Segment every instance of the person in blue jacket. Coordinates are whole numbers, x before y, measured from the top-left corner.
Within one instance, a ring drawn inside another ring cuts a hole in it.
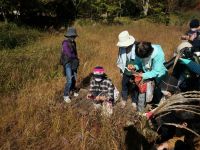
[[[136,46],[135,55],[136,53],[135,64],[133,67],[133,70],[138,71],[142,71],[136,76],[140,76],[142,80],[142,82],[144,82],[148,80],[155,81],[155,85],[158,85],[163,78],[167,75],[167,70],[165,66],[164,65],[165,60],[165,56],[163,51],[160,45],[151,44],[151,42],[147,42],[143,41],[145,42],[139,42]],[[139,94],[138,101],[138,109],[139,111],[143,111],[145,103],[146,97],[146,93],[144,94]],[[149,90],[147,85],[147,91]],[[154,94],[152,93],[151,93],[152,95]]]

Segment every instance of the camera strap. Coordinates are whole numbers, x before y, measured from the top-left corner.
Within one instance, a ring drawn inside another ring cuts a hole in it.
[[[179,58],[180,58],[181,54],[179,52],[176,56],[173,66],[172,70],[174,70],[174,68],[177,63]]]

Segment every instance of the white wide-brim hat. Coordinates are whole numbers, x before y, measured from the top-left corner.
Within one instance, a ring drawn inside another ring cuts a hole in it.
[[[192,44],[187,41],[183,41],[180,45],[178,45],[176,52],[178,53],[184,48],[191,48],[192,46]]]
[[[117,44],[118,47],[127,47],[133,44],[134,44],[135,40],[135,38],[133,36],[129,35],[128,31],[124,31],[120,33],[118,37],[119,40]]]

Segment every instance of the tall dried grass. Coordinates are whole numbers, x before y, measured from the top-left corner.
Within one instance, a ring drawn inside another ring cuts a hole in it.
[[[57,35],[48,35],[42,38],[38,41],[23,48],[17,49],[11,52],[5,51],[0,52],[1,81],[2,85],[1,89],[0,106],[0,148],[3,149],[85,149],[119,149],[132,148],[139,149],[143,146],[144,149],[155,137],[145,127],[144,121],[135,113],[128,109],[122,110],[118,107],[111,119],[103,117],[98,113],[92,111],[88,114],[80,113],[81,108],[68,105],[62,101],[62,93],[65,79],[62,75],[62,67],[58,67],[59,54],[63,38],[63,34]],[[100,65],[104,67],[108,75],[113,81],[116,86],[120,88],[121,79],[119,70],[116,66],[116,62],[118,51],[116,46],[118,34],[123,30],[127,30],[138,40],[144,40],[156,43],[161,44],[166,54],[167,60],[172,54],[172,52],[178,44],[180,35],[184,32],[184,27],[167,26],[140,21],[141,22],[134,22],[129,25],[123,26],[110,26],[100,25],[82,26],[76,25],[79,36],[77,39],[78,53],[81,61],[80,68],[78,72],[78,84],[89,74],[94,66]],[[132,122],[134,126],[125,127],[127,121]],[[145,140],[145,136],[151,138]],[[84,109],[87,112],[91,110]]]

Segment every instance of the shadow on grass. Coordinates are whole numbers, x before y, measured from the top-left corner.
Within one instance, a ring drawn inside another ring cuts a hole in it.
[[[131,125],[127,127],[124,127],[124,131],[126,132],[125,142],[126,148],[126,150],[143,150],[141,149],[147,150],[151,149],[151,146],[150,145],[143,135],[141,135],[133,125]]]

